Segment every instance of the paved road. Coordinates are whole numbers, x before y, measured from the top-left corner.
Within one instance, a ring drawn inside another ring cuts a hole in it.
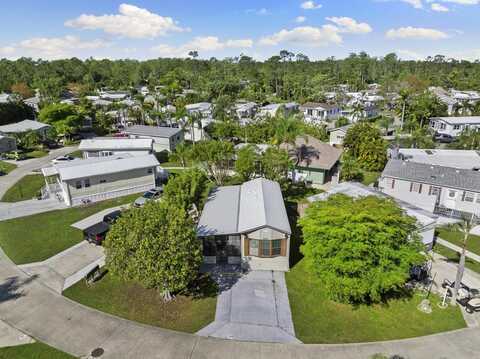
[[[459,253],[461,253],[462,252],[462,248],[454,244],[439,237],[436,237],[436,242]],[[475,261],[480,262],[480,255],[478,255],[474,253],[467,250],[466,253],[466,257],[467,257]]]
[[[15,218],[27,216],[31,215],[55,210],[68,208],[65,204],[60,202],[55,198],[52,198],[44,200],[31,200],[23,201],[12,203],[0,202],[0,221]]]
[[[105,351],[101,358],[155,358],[222,359],[226,358],[243,359],[296,359],[300,358],[313,359],[369,359],[374,353],[397,354],[410,359],[439,358],[470,359],[476,357],[480,351],[480,329],[466,329],[443,334],[406,340],[376,343],[341,345],[311,345],[241,342],[203,337],[165,330],[135,323],[105,314],[68,300],[42,284],[37,278],[28,276],[17,267],[0,251],[0,319],[19,330],[52,346],[76,356],[86,356],[94,349],[100,347]]]
[[[217,300],[215,321],[198,332],[198,335],[229,339],[253,341],[285,343],[301,343],[295,336],[284,273],[273,271],[252,271],[244,275],[233,273],[222,273],[217,278],[221,292]]]
[[[68,147],[64,147],[50,151],[48,155],[41,158],[31,159],[28,160],[15,162],[18,166],[18,167],[7,175],[0,177],[0,198],[2,198],[6,191],[12,186],[19,180],[26,175],[32,173],[32,171],[37,170],[49,164],[51,160],[57,157],[70,153],[74,151],[79,147],[76,146],[72,146]]]

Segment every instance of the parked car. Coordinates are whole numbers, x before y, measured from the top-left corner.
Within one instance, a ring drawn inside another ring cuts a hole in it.
[[[146,192],[140,197],[135,200],[134,202],[134,206],[136,207],[140,207],[142,206],[149,201],[159,199],[161,195],[163,192],[163,188],[161,187],[157,187]]]
[[[105,238],[110,228],[108,224],[104,222],[101,222],[89,227],[83,231],[84,237],[84,239],[91,243],[98,245],[101,245]]]
[[[436,133],[434,137],[435,141],[442,143],[451,143],[455,141],[455,138],[452,136],[448,134]]]
[[[75,158],[69,155],[64,155],[66,156],[60,156],[51,161],[53,162],[52,163],[56,164],[69,162],[75,160]]]
[[[104,222],[110,225],[114,224],[121,216],[122,215],[122,211],[120,210],[116,210],[104,216],[103,221]]]

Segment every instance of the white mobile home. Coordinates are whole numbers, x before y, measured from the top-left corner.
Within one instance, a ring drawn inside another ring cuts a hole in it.
[[[75,160],[68,163],[55,164],[51,167],[43,168],[42,172],[46,181],[46,188],[51,196],[55,196],[69,206],[79,205],[83,203],[94,202],[146,191],[155,186],[159,163],[153,155],[132,157],[128,156],[116,156],[92,158],[81,160]]]
[[[300,111],[303,112],[304,120],[309,123],[318,123],[334,121],[338,119],[341,115],[341,111],[339,107],[335,105],[320,103],[309,102],[300,106]]]
[[[179,128],[169,127],[163,127],[139,125],[135,125],[126,128],[124,132],[129,135],[130,138],[135,139],[153,139],[153,150],[158,153],[164,151],[173,152],[178,144],[184,141],[184,137],[183,130]]]
[[[82,140],[79,146],[79,150],[83,152],[83,158],[101,157],[128,154],[134,156],[143,156],[151,154],[153,151],[153,139],[141,139],[119,138],[96,138],[90,139]]]
[[[459,136],[463,131],[467,129],[476,130],[476,131],[480,130],[480,116],[471,116],[467,117],[435,117],[430,119],[430,127],[438,133],[445,134],[455,137]]]
[[[46,139],[48,130],[52,126],[36,121],[27,119],[20,122],[6,125],[0,126],[0,134],[21,134],[30,131],[35,131],[42,139]]]

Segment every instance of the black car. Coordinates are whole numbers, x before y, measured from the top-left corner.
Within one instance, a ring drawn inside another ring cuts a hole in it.
[[[83,231],[84,237],[84,239],[91,243],[98,245],[101,245],[105,238],[110,228],[108,224],[104,222],[101,222],[89,227]]]
[[[114,224],[122,214],[123,213],[119,210],[116,210],[104,216],[103,221],[104,222],[110,225]]]

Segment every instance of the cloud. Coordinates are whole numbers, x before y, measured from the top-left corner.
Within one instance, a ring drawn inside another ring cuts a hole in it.
[[[318,4],[313,1],[305,1],[301,4],[301,8],[307,10],[313,10],[322,8],[322,5],[320,4]]]
[[[83,41],[77,37],[68,35],[64,37],[56,37],[52,38],[40,37],[24,40],[15,46],[17,49],[25,51],[35,57],[39,57],[51,59],[71,57],[80,50],[91,50],[105,48],[111,44],[100,39],[85,41]]]
[[[260,45],[273,46],[283,43],[301,44],[316,47],[326,46],[330,44],[338,44],[342,43],[342,37],[339,35],[338,28],[332,25],[324,25],[320,27],[313,27],[309,26],[297,27],[291,30],[284,29],[269,36],[266,36],[260,39],[259,43]]]
[[[11,46],[6,46],[4,47],[0,47],[0,56],[8,57],[14,54],[16,50],[15,47]]]
[[[366,23],[359,23],[355,20],[351,18],[347,17],[327,17],[326,19],[336,24],[339,28],[339,32],[347,33],[362,34],[372,32],[372,29],[370,25]]]
[[[480,0],[439,0],[442,2],[446,3],[450,3],[462,5],[476,5],[480,4]]]
[[[400,0],[403,2],[412,5],[414,8],[419,9],[423,8],[422,0]]]
[[[417,61],[425,59],[425,56],[422,55],[414,51],[410,50],[402,49],[404,50],[397,50],[396,52],[399,56],[401,59],[408,60],[415,60]]]
[[[75,28],[91,30],[102,30],[108,34],[117,35],[130,38],[154,38],[159,36],[163,36],[171,32],[177,32],[188,31],[189,29],[179,27],[176,22],[170,17],[164,17],[133,5],[125,4],[119,6],[119,13],[99,16],[83,14],[75,19],[65,21],[66,26]]]
[[[431,9],[434,11],[439,12],[449,12],[449,8],[443,5],[436,3],[432,3],[431,5]]]
[[[222,50],[228,48],[251,48],[254,42],[250,39],[230,39],[222,42],[217,36],[206,36],[204,37],[196,37],[192,40],[180,46],[174,46],[163,44],[158,45],[150,49],[155,53],[165,57],[187,57],[190,51],[208,52]]]
[[[386,37],[390,39],[421,39],[436,40],[445,39],[449,37],[446,33],[438,30],[427,28],[417,28],[409,26],[410,27],[403,27],[396,29],[391,29],[386,32]]]
[[[269,15],[270,13],[268,9],[264,8],[259,8],[261,9],[247,9],[245,12],[245,13],[250,14],[261,15],[259,16],[265,15]]]
[[[306,21],[306,17],[304,16],[298,16],[295,18],[295,22],[298,23],[302,23]]]

